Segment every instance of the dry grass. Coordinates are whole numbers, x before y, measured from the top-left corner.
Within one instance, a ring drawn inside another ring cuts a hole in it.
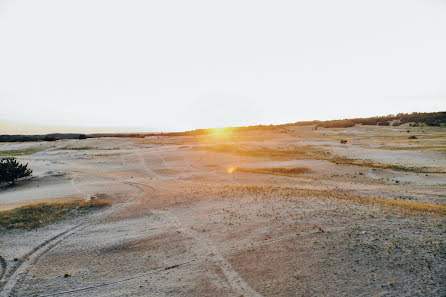
[[[242,168],[238,167],[234,169],[236,170],[235,171],[247,172],[264,174],[268,174],[284,176],[294,176],[306,173],[308,173],[312,170],[306,167],[285,167],[263,168]]]
[[[121,149],[117,147],[113,148],[100,148],[87,146],[83,147],[78,147],[64,146],[66,147],[56,148],[59,150],[74,150],[78,151],[91,150],[101,150],[99,151],[107,150],[105,151],[113,150],[117,150]]]
[[[352,165],[380,169],[387,169],[399,171],[422,173],[445,173],[444,171],[434,168],[414,167],[392,164],[376,162],[365,160],[350,159],[342,157],[336,156],[329,152],[312,146],[295,146],[287,148],[274,148],[260,147],[256,149],[250,149],[235,145],[227,144],[216,144],[218,145],[206,146],[200,146],[196,149],[218,152],[229,153],[243,156],[258,157],[283,160],[298,159],[303,159],[326,160],[337,164]]]
[[[90,157],[103,157],[118,156],[127,155],[124,153],[101,153],[97,154],[92,154],[88,156]]]
[[[186,140],[184,142],[180,142],[172,140],[172,139],[167,138],[163,141],[164,140],[157,140],[145,139],[138,142],[140,144],[160,145],[183,145],[189,143],[194,143],[194,141]]]
[[[28,149],[12,150],[8,150],[0,151],[0,157],[5,156],[14,156],[29,155],[33,154],[42,150],[44,150],[41,148],[26,148]]]
[[[446,215],[446,206],[444,205],[437,204],[433,203],[428,203],[412,201],[390,200],[377,199],[376,202],[377,204],[396,207],[402,208],[409,211],[422,212],[430,212],[439,214],[444,215]]]
[[[195,147],[200,150],[204,150],[216,152],[229,153],[237,155],[253,157],[258,157],[278,159],[320,159],[325,158],[330,156],[329,153],[315,148],[311,146],[296,146],[285,148],[271,148],[265,147],[249,148],[245,148],[241,146],[230,144],[218,144],[214,145],[206,146],[201,146]]]
[[[300,188],[263,185],[225,185],[220,187],[214,186],[208,189],[194,189],[194,197],[198,197],[201,195],[219,197],[236,201],[241,199],[241,197],[249,197],[255,201],[277,201],[273,204],[277,206],[279,201],[297,202],[301,199],[313,198],[324,199],[332,199],[347,200],[356,203],[366,205],[376,205],[392,211],[398,211],[398,213],[408,214],[431,213],[442,216],[446,216],[446,205],[413,201],[406,201],[391,199],[385,199],[355,194],[340,190],[320,190]]]
[[[57,148],[60,150],[94,150],[95,148],[87,146],[85,147],[74,147],[64,146],[66,147]]]
[[[423,151],[433,151],[446,152],[446,146],[440,146],[442,145],[434,146],[425,145],[423,146],[419,145],[421,146],[416,145],[418,146],[388,146],[374,147],[370,147],[374,149],[391,150],[408,150],[412,151],[416,150]]]
[[[104,200],[96,199],[98,200],[82,201],[59,202],[49,203],[41,203],[28,206],[25,206],[5,211],[0,211],[0,229],[23,228],[30,230],[36,228],[46,225],[52,222],[58,221],[70,214],[80,215],[81,214],[110,205],[110,202]]]
[[[439,169],[434,168],[418,167],[412,167],[400,165],[376,162],[365,160],[350,159],[341,157],[334,157],[328,160],[337,164],[353,165],[372,168],[379,169],[389,169],[399,171],[411,172],[422,173],[446,173]]]

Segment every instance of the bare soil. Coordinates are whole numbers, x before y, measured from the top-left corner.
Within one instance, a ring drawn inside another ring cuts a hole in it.
[[[100,199],[112,203],[109,207],[49,224],[33,230],[19,229],[0,230],[0,296],[446,296],[446,173],[422,173],[403,169],[414,167],[446,172],[445,128],[411,128],[411,132],[393,127],[357,127],[343,129],[321,129],[316,131],[311,127],[290,127],[280,133],[264,131],[194,137],[150,137],[143,139],[108,138],[58,141],[50,143],[0,144],[0,151],[26,150],[31,153],[18,156],[20,161],[27,162],[34,171],[32,178],[18,182],[15,187],[1,187],[0,192],[0,209],[5,210],[29,204],[68,199]],[[334,162],[334,157],[399,166],[399,170]],[[416,134],[417,140],[407,139]],[[216,146],[220,149],[202,149]]]

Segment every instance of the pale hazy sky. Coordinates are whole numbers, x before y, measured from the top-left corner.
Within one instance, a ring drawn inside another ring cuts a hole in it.
[[[182,130],[233,125],[283,123],[304,120],[379,115],[401,112],[446,110],[446,0],[386,0],[242,1],[201,1],[23,0],[0,0],[0,120],[36,126],[125,128],[152,131]]]

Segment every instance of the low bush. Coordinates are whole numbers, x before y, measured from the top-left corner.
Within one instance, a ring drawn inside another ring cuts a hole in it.
[[[18,179],[32,175],[32,170],[28,168],[28,164],[21,164],[14,158],[2,158],[0,161],[0,183],[14,184]]]

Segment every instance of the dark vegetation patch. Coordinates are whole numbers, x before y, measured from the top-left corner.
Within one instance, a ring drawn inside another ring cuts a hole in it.
[[[28,149],[10,150],[6,150],[0,151],[0,156],[14,156],[29,155],[33,154],[42,150],[44,149],[40,148],[26,148]]]
[[[353,127],[357,124],[355,122],[347,119],[345,119],[343,120],[324,121],[317,124],[317,127],[330,128],[344,128]]]
[[[70,147],[67,146],[59,148],[59,150],[91,150],[95,149],[95,148],[87,146],[85,147]]]
[[[65,139],[84,139],[84,135],[86,138],[91,137],[84,134],[62,133],[51,133],[53,134],[33,135],[0,135],[0,142],[24,142],[47,141],[53,141]]]
[[[353,165],[372,168],[379,169],[388,169],[398,171],[412,172],[421,173],[444,173],[444,171],[438,169],[432,168],[421,167],[407,166],[377,162],[366,160],[350,159],[342,157],[335,156],[328,160],[337,164]]]
[[[15,158],[0,158],[0,184],[3,183],[14,184],[18,179],[26,177],[31,176],[32,170],[28,168],[28,164],[22,164],[18,162]]]
[[[54,136],[52,136],[48,135],[44,137],[43,140],[44,141],[56,141],[59,139]]]
[[[124,153],[101,153],[97,154],[92,154],[88,156],[90,157],[107,157],[118,156],[127,155]]]
[[[119,148],[118,147],[110,148],[100,148],[87,146],[81,147],[76,147],[67,146],[63,147],[57,148],[59,150],[79,150],[77,151],[92,150],[107,151],[114,150],[119,150]]]
[[[285,167],[263,168],[244,168],[238,167],[234,170],[244,172],[260,173],[265,174],[279,175],[286,176],[293,176],[308,173],[312,170],[306,167]]]
[[[435,151],[446,152],[446,145],[434,145],[436,146],[428,145],[421,145],[419,146],[409,146],[411,147],[403,146],[386,146],[378,147],[375,149],[388,150],[420,150],[422,151],[426,150]]]
[[[405,123],[415,123],[411,126],[419,126],[420,124],[424,124],[428,126],[440,126],[446,124],[446,112],[442,112],[422,113],[417,112],[409,114],[405,113],[401,113],[394,115],[383,116],[364,118],[358,118],[348,119],[329,121],[314,121],[313,124],[315,124],[319,127],[330,128],[343,128],[352,127],[357,124],[368,125],[388,126],[392,125],[394,126],[398,126]]]
[[[53,222],[59,221],[63,218],[69,215],[80,215],[90,211],[102,208],[110,205],[110,202],[104,200],[96,199],[97,200],[83,201],[60,202],[52,203],[41,203],[5,211],[0,211],[0,229],[23,228],[29,230],[43,226]]]

